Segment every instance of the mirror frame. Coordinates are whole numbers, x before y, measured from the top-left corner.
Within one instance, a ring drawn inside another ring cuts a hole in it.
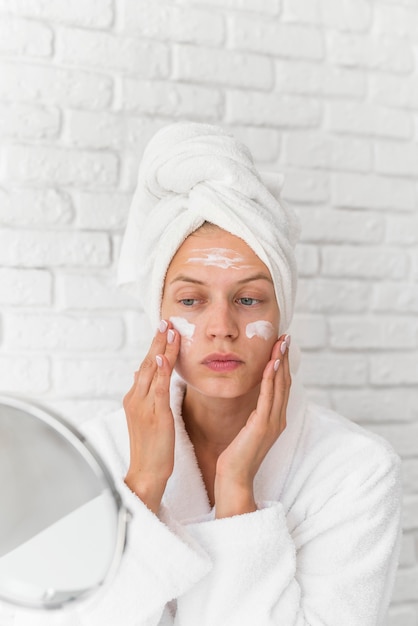
[[[0,600],[15,607],[43,610],[56,609],[81,601],[99,591],[116,573],[123,555],[127,539],[127,529],[131,516],[116,488],[112,475],[97,451],[81,432],[71,423],[53,410],[28,397],[0,394],[0,406],[7,406],[24,412],[40,420],[46,424],[72,445],[83,458],[99,480],[109,488],[117,511],[117,528],[112,560],[108,569],[102,580],[96,585],[88,589],[80,590],[78,594],[66,599],[58,597],[54,600],[54,595],[49,595],[47,590],[44,595],[41,602],[37,604],[29,602],[11,600],[0,593]]]

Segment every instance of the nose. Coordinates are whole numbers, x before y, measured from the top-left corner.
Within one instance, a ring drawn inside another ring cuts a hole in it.
[[[238,336],[239,330],[238,324],[231,305],[224,302],[215,304],[207,312],[208,317],[207,320],[206,330],[208,337],[215,338],[223,338],[234,339]]]

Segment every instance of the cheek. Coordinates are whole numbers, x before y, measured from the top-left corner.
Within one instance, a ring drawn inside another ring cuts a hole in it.
[[[257,321],[246,324],[245,329],[246,341],[249,349],[253,355],[253,362],[261,377],[267,363],[271,358],[272,350],[278,339],[278,327],[266,320],[257,320]]]
[[[180,357],[188,352],[193,342],[196,326],[184,318],[176,316],[170,316],[169,319],[175,329],[177,330],[181,337],[180,352]]]
[[[188,320],[182,317],[170,316],[169,319],[173,325],[174,328],[178,331],[182,338],[188,340],[192,342],[195,331],[196,326],[188,321]]]
[[[268,341],[277,336],[277,332],[271,322],[263,320],[257,320],[246,325],[245,332],[247,338],[252,339],[253,337],[257,337]]]

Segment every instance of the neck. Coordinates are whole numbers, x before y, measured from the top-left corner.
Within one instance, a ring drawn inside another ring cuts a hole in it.
[[[203,395],[191,387],[187,387],[183,402],[183,418],[188,435],[195,448],[202,446],[216,458],[229,445],[246,423],[251,413],[255,409],[259,393],[259,385],[246,395],[238,398],[216,398]]]

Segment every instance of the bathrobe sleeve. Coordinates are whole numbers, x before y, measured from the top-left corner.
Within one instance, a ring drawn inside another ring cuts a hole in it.
[[[125,550],[117,570],[92,597],[59,610],[52,611],[19,609],[14,612],[10,626],[115,626],[119,624],[126,626],[172,626],[173,619],[168,608],[169,601],[181,595],[207,573],[212,565],[208,556],[196,541],[181,524],[177,523],[162,506],[158,516],[151,512],[145,505],[124,483],[126,457],[123,443],[118,439],[119,431],[113,427],[107,428],[106,422],[95,421],[82,430],[105,461],[124,504],[129,513]]]
[[[169,512],[162,506],[158,516],[151,512],[145,505],[127,486],[124,481],[128,456],[124,447],[126,443],[125,438],[118,441],[119,431],[113,428],[107,430],[106,424],[97,427],[93,424],[85,429],[85,433],[105,460],[115,482],[116,487],[131,518],[128,524],[125,550],[119,567],[113,579],[92,601],[80,609],[81,621],[82,626],[114,626],[122,622],[124,626],[164,626],[172,623],[172,618],[166,605],[189,589],[207,573],[212,565],[208,556],[196,541],[183,526],[170,516]]]
[[[315,471],[306,476],[306,484],[298,483],[299,499],[286,513],[281,502],[266,502],[260,510],[249,514],[189,525],[188,530],[211,557],[213,567],[205,577],[179,599],[175,624],[179,626],[241,626],[245,624],[263,626],[293,625],[298,626],[374,626],[382,624],[390,598],[397,562],[400,532],[400,512],[399,463],[397,457],[385,451],[364,449],[347,459],[347,463],[334,468],[333,476],[321,477],[321,471],[316,477],[322,484],[315,485]]]
[[[172,626],[173,620],[166,604],[195,584],[211,567],[210,560],[194,539],[180,526],[171,520],[171,529],[155,515],[124,485],[120,484],[118,488],[130,510],[132,517],[128,530],[127,545],[117,571],[92,598],[57,611],[29,610],[19,609],[11,619],[10,626],[115,626],[119,624],[126,626]],[[171,517],[165,512],[160,511],[167,518]]]

